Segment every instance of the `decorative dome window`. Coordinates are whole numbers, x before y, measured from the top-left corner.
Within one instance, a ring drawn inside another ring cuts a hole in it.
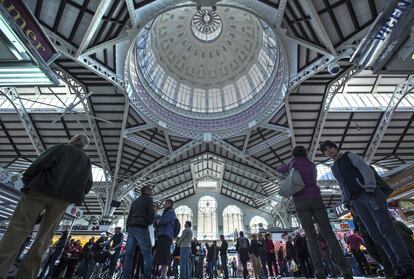
[[[197,12],[193,17],[191,21],[191,29],[194,36],[198,39],[205,42],[210,42],[214,40],[219,37],[222,31],[222,22],[220,17],[216,11],[208,9],[204,9]]]
[[[173,134],[186,137],[199,137],[208,133],[217,138],[225,138],[240,134],[266,119],[281,106],[287,89],[288,73],[287,59],[280,41],[269,25],[252,13],[238,8],[218,5],[216,10],[208,9],[197,10],[195,6],[178,7],[161,14],[144,26],[138,35],[135,48],[131,50],[127,61],[126,76],[132,89],[129,93],[131,104],[148,119],[166,128]]]

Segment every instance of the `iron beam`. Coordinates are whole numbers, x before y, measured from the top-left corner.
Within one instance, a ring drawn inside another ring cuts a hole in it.
[[[42,142],[40,137],[30,116],[23,104],[17,93],[16,88],[0,88],[0,92],[6,96],[6,97],[11,103],[16,110],[19,118],[35,150],[38,155],[46,151],[46,148]]]
[[[310,148],[308,153],[311,160],[314,160],[316,152],[323,130],[324,126],[329,110],[332,101],[335,95],[344,88],[345,84],[358,73],[363,69],[358,66],[353,66],[347,70],[330,83],[326,89],[325,94],[321,108],[316,125]]]
[[[246,155],[250,156],[266,149],[267,149],[276,144],[284,141],[285,140],[290,138],[291,136],[289,132],[289,134],[283,133],[279,133],[274,136],[262,141],[259,143],[251,147],[246,150]]]
[[[168,156],[170,153],[168,149],[152,142],[148,140],[134,134],[128,134],[124,135],[124,138],[130,141],[142,146],[163,156]]]
[[[84,99],[88,94],[85,87],[82,84],[69,74],[56,65],[53,65],[54,70],[61,80],[62,80],[66,83],[69,89],[72,93],[77,95],[79,99],[83,100],[82,105],[86,114],[91,132],[95,145],[98,154],[100,159],[105,176],[106,180],[108,183],[112,182],[112,171],[104,146],[102,139],[100,135],[99,128],[96,119],[89,116],[94,116],[92,109],[92,105],[89,98]]]
[[[384,112],[379,124],[368,146],[367,151],[364,158],[370,164],[386,131],[398,106],[401,101],[407,94],[413,90],[414,86],[414,75],[410,75],[408,79],[402,83],[397,86],[394,91],[391,99],[385,112]]]
[[[113,1],[111,0],[101,0],[95,12],[91,22],[88,27],[78,48],[75,55],[75,58],[78,58],[88,46],[96,32],[97,29],[106,11]]]

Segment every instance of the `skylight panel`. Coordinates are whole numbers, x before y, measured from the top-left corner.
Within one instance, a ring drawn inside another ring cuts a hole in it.
[[[245,101],[243,100],[248,96],[251,91],[250,85],[247,78],[244,76],[237,81],[237,84],[239,91],[241,99],[241,101]]]
[[[214,180],[204,180],[197,182],[197,188],[218,188],[218,182]]]
[[[332,173],[331,168],[323,164],[319,164],[315,167],[317,167],[317,179],[318,181],[327,180],[332,181],[330,180],[335,180],[335,179]]]
[[[95,165],[92,165],[92,173],[93,181],[96,182],[102,182],[106,181],[103,169],[102,168]]]
[[[385,94],[368,94],[363,93],[359,94],[337,94],[333,99],[329,109],[331,111],[352,111],[356,110],[367,111],[385,111],[390,103],[392,96],[393,95],[389,93]],[[412,94],[408,94],[399,104],[397,110],[414,110],[414,99]]]

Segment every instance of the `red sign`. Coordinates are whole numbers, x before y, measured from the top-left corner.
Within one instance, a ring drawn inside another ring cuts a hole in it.
[[[52,43],[49,41],[48,37],[43,31],[37,21],[28,9],[22,2],[22,0],[0,0],[0,4],[4,7],[9,16],[13,21],[15,25],[21,32],[30,43],[43,60],[49,65],[57,56],[57,52],[54,47]]]
[[[341,223],[340,226],[342,230],[350,230],[350,228],[349,224],[345,223]]]

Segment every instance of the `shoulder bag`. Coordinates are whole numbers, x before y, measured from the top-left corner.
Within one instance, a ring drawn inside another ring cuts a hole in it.
[[[305,188],[305,185],[302,178],[301,174],[297,170],[292,167],[291,167],[287,176],[283,182],[282,183],[278,194],[285,198],[289,198],[295,194],[299,192]]]

